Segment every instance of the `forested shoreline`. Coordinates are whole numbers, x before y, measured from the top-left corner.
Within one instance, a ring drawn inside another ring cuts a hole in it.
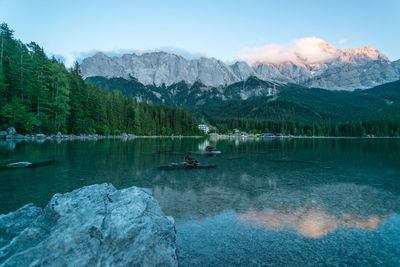
[[[355,121],[343,122],[341,123],[328,121],[304,122],[299,122],[284,120],[269,120],[261,119],[239,118],[227,118],[225,119],[217,119],[215,122],[219,133],[228,133],[230,129],[239,129],[239,130],[251,133],[269,133],[298,136],[320,136],[341,137],[345,136],[352,137],[372,136],[387,137],[389,136],[396,137],[400,136],[400,120],[393,119],[364,121]]]
[[[250,97],[244,100],[238,96],[243,89],[248,92],[272,86],[269,82],[261,80],[256,77],[250,77],[245,81],[239,82],[219,89],[232,97],[234,91],[237,96],[221,100],[218,88],[209,88],[204,90],[205,86],[197,82],[192,85],[182,82],[165,87],[158,87],[154,85],[145,85],[139,82],[134,78],[128,79],[120,78],[90,77],[91,81],[105,90],[118,89],[125,95],[139,97],[156,101],[164,101],[172,106],[185,106],[205,123],[217,126],[218,133],[225,134],[232,132],[234,128],[247,133],[260,133],[264,132],[288,134],[299,136],[348,136],[352,137],[369,136],[400,136],[400,80],[384,84],[368,89],[349,91],[328,90],[319,88],[309,88],[294,84],[285,84],[277,86],[278,93],[276,97],[272,96],[264,96]],[[158,99],[153,92],[163,96]]]
[[[343,91],[332,91],[316,88],[306,88],[295,85],[281,88],[277,98],[265,97],[254,98],[243,101],[233,101],[220,105],[211,106],[207,109],[198,109],[196,113],[207,118],[212,123],[217,126],[219,132],[224,133],[231,129],[237,129],[248,132],[262,132],[279,133],[300,136],[348,136],[353,137],[368,136],[400,136],[400,80],[380,85],[373,88],[349,92]],[[263,82],[255,79],[258,84]]]
[[[94,84],[89,80],[83,80],[78,62],[70,69],[66,68],[63,63],[55,58],[48,58],[43,49],[36,43],[25,44],[14,38],[12,30],[8,27],[4,22],[0,27],[1,34],[0,45],[0,131],[13,126],[18,133],[25,134],[43,133],[49,135],[58,133],[79,135],[83,134],[118,135],[125,133],[140,136],[165,136],[178,135],[189,136],[201,134],[197,126],[197,120],[190,111],[217,127],[218,133],[225,134],[231,132],[235,129],[251,133],[271,132],[299,136],[400,136],[399,93],[399,82],[388,83],[369,90],[352,93],[354,96],[346,98],[350,93],[333,93],[327,90],[307,89],[297,86],[282,89],[277,100],[262,97],[241,102],[233,101],[217,105],[212,103],[199,107],[178,108],[173,105],[153,104],[146,102],[148,98],[127,95],[126,88],[117,88]],[[136,80],[129,90],[144,90]],[[264,85],[264,81],[253,78],[248,80],[258,86]],[[327,103],[326,94],[337,99],[335,106],[332,101]],[[131,83],[117,80],[121,86]],[[239,83],[230,87],[242,85]]]
[[[155,105],[140,101],[131,97],[124,97],[118,89],[110,92],[83,80],[80,73],[79,64],[75,64],[73,68],[67,70],[63,63],[54,58],[48,58],[43,49],[37,44],[33,42],[26,44],[14,38],[12,30],[8,28],[7,24],[3,23],[0,27],[1,34],[0,45],[0,130],[9,127],[14,127],[18,133],[28,134],[35,133],[54,134],[58,132],[66,134],[86,134],[117,135],[123,133],[139,135],[200,135],[195,117],[190,114],[187,110],[163,105]]]

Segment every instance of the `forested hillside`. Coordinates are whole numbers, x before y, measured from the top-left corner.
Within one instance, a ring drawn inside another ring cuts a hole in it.
[[[316,88],[308,88],[294,84],[276,84],[277,92],[276,96],[268,95],[268,88],[274,87],[271,82],[261,80],[255,77],[251,77],[245,81],[219,88],[211,87],[206,87],[199,82],[192,85],[182,82],[166,87],[159,87],[152,85],[143,85],[134,79],[91,77],[90,80],[106,89],[118,89],[127,95],[149,100],[156,103],[162,102],[175,106],[185,106],[198,116],[204,118],[212,124],[218,126],[219,132],[224,133],[236,128],[246,131],[259,132],[268,132],[301,135],[361,136],[370,134],[381,136],[400,136],[400,81],[392,82],[369,89],[351,91],[353,92],[328,90]]]
[[[86,81],[81,78],[79,63],[69,70],[60,62],[54,58],[48,58],[42,48],[34,42],[24,44],[13,37],[13,31],[5,24],[1,24],[0,57],[0,130],[12,126],[20,133],[57,133],[90,134],[94,133],[106,135],[125,133],[132,133],[138,135],[188,135],[199,134],[195,117],[190,114],[188,110],[216,126],[222,134],[236,128],[241,130],[255,132],[268,132],[301,135],[361,136],[371,134],[381,136],[400,136],[400,81],[389,83],[369,89],[350,92],[308,88],[294,84],[276,84],[277,94],[271,95],[273,83],[252,77],[246,80],[223,87],[208,87],[198,81],[191,85],[182,82],[167,86],[143,85],[135,79],[92,77]]]
[[[48,58],[42,48],[34,42],[25,44],[13,37],[13,32],[4,22],[0,27],[1,32],[0,47],[0,130],[11,126],[16,128],[19,133],[36,133],[41,132],[48,134],[60,132],[65,133],[81,134],[85,133],[90,134],[94,133],[106,135],[125,133],[132,133],[138,135],[189,135],[198,134],[196,119],[185,109],[166,106],[149,104],[145,101],[139,103],[135,98],[123,96],[121,92],[116,90],[110,92],[82,79],[78,63],[68,71],[63,64],[54,58]]]

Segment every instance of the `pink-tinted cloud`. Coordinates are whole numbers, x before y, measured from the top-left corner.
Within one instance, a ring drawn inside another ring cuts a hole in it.
[[[287,62],[298,64],[303,64],[307,65],[324,63],[337,57],[336,53],[336,48],[321,39],[314,37],[296,39],[287,45],[272,44],[259,47],[248,48],[237,57],[242,60],[243,60],[252,65],[263,64],[281,64]]]

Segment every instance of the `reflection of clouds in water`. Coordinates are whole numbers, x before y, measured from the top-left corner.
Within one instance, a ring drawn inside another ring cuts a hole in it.
[[[206,184],[198,184],[199,180],[191,181],[190,186],[180,190],[166,186],[154,187],[152,193],[159,202],[164,212],[178,220],[190,216],[202,220],[208,217],[217,215],[227,210],[233,210],[238,214],[237,219],[242,222],[255,227],[262,227],[273,230],[293,229],[305,237],[314,238],[322,237],[340,227],[368,229],[373,230],[388,219],[394,212],[398,212],[400,205],[399,197],[391,192],[374,187],[363,185],[343,183],[339,184],[301,187],[290,186],[280,187],[279,180],[268,178],[263,179],[264,185],[260,179],[253,180],[249,174],[241,173],[238,180],[242,186],[237,185],[225,186]],[[252,183],[252,188],[243,188],[243,185]]]
[[[262,210],[267,207],[276,210],[300,210],[306,207],[315,207],[337,218],[341,217],[345,214],[351,214],[359,218],[367,218],[374,214],[381,216],[387,215],[399,210],[400,206],[400,200],[398,196],[388,191],[375,187],[350,183],[340,183],[338,184],[323,185],[315,186],[294,187],[287,186],[283,188],[278,186],[276,190],[269,190],[257,197],[253,202],[256,203],[257,210]]]
[[[359,228],[373,230],[379,225],[384,222],[388,218],[380,218],[376,215],[372,215],[368,218],[362,219],[347,213],[338,218],[327,213],[317,208],[303,208],[295,211],[271,210],[266,210],[262,211],[250,210],[246,213],[238,215],[238,220],[243,223],[248,223],[255,227],[262,227],[271,230],[281,230],[287,228],[292,228],[302,235],[309,238],[319,238],[324,236],[333,231],[339,227],[344,227]]]
[[[274,230],[278,230],[288,228],[294,229],[302,235],[311,238],[316,238],[324,236],[340,227],[361,228],[370,230],[374,230],[377,226],[385,221],[395,211],[399,209],[399,198],[388,191],[369,186],[354,184],[346,184],[342,183],[338,184],[317,186],[297,188],[296,190],[285,189],[269,191],[257,198],[255,208],[251,207],[245,212],[238,216],[238,219],[243,222],[248,222],[257,227],[263,227]]]

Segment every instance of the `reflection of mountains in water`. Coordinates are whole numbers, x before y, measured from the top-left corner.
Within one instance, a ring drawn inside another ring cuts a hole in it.
[[[400,198],[389,192],[384,190],[365,185],[349,184],[344,183],[329,185],[314,186],[299,188],[287,188],[277,189],[271,182],[271,190],[255,195],[248,195],[245,191],[241,191],[219,186],[205,187],[199,190],[192,189],[181,191],[164,186],[157,186],[153,188],[152,193],[159,202],[164,212],[178,220],[188,216],[200,219],[219,214],[225,210],[233,209],[237,213],[237,217],[240,222],[254,226],[275,230],[290,228],[294,229],[303,236],[317,238],[325,235],[339,227],[363,228],[372,230],[385,221],[395,212],[399,213]]]

